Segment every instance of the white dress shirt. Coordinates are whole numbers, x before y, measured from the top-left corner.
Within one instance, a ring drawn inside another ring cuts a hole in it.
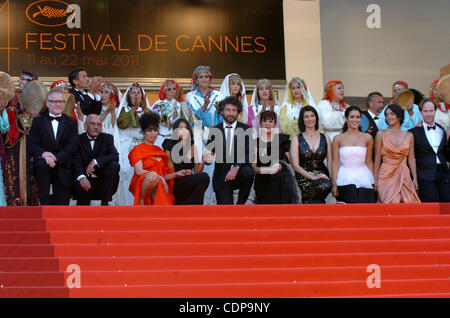
[[[92,139],[89,135],[87,135],[91,146],[91,149],[94,150],[94,149],[96,138]],[[86,175],[82,174],[84,175],[80,175],[77,179],[77,181],[79,181],[83,178],[87,178]],[[97,167],[98,165],[98,164],[96,160],[97,159],[93,159],[94,162]],[[94,174],[92,174],[91,178],[96,178],[98,177]]]
[[[379,122],[379,118],[378,115],[373,114],[369,108],[368,112],[374,121],[378,129],[380,128]]]
[[[59,121],[55,120],[51,120],[51,122],[54,134],[54,136],[56,141],[58,129],[59,125]],[[61,118],[62,115],[56,116],[50,114],[50,119],[55,118]]]
[[[231,132],[231,139],[229,149],[227,149],[229,154],[231,154],[233,147],[234,138],[234,133],[237,125],[237,121],[235,121],[232,125],[228,125],[224,120],[223,125],[223,126],[225,134],[225,143],[227,146],[228,130],[232,131]],[[231,128],[226,128],[229,126],[231,126]]]
[[[76,91],[78,91],[82,93],[81,97],[84,101],[84,99],[83,95],[87,95],[92,99],[97,101],[101,101],[101,95],[96,93],[94,94],[84,91],[80,91],[79,89],[75,88]]]
[[[423,128],[428,141],[431,146],[436,154],[436,160],[437,164],[441,164],[441,163],[437,155],[438,150],[443,138],[443,135],[444,131],[434,123],[434,126],[427,125],[424,121],[423,126]],[[428,127],[434,127],[436,128],[434,129],[428,129]]]

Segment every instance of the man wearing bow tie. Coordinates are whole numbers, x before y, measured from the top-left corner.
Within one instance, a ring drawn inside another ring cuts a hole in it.
[[[114,144],[113,136],[102,132],[102,123],[98,115],[92,114],[87,117],[84,125],[86,132],[78,136],[78,146],[74,156],[74,177],[75,181],[74,188],[74,197],[77,201],[77,205],[89,205],[91,200],[101,200],[101,205],[107,206],[113,195],[117,191],[119,180],[119,156]]]
[[[435,123],[435,116],[437,108],[437,104],[431,99],[425,99],[420,103],[419,107],[423,121],[422,127],[416,127],[410,130],[414,137],[415,154],[417,165],[417,171],[419,187],[419,196],[422,202],[450,202],[450,172],[446,163],[445,154],[445,150],[447,139],[446,132],[439,124]]]
[[[72,158],[76,148],[77,124],[74,118],[62,114],[65,106],[64,92],[61,89],[57,88],[47,92],[46,103],[48,112],[34,119],[31,128],[27,142],[27,152],[33,159],[33,163],[34,173],[36,178],[41,205],[68,205],[70,201],[70,194],[72,170]]]
[[[368,107],[368,111],[364,111],[362,114],[366,117],[369,124],[368,127],[367,133],[371,134],[374,140],[379,129],[380,125],[379,120],[380,120],[378,116],[383,109],[385,104],[384,99],[382,94],[378,92],[372,92],[367,96],[366,101],[366,106]]]

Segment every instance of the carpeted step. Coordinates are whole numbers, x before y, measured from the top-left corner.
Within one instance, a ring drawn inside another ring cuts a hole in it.
[[[80,278],[82,286],[95,286],[126,285],[130,286],[158,284],[197,284],[226,283],[293,282],[349,281],[368,279],[372,272],[368,273],[366,266],[354,267],[326,267],[304,268],[238,269],[216,270],[178,270],[168,271],[164,270],[150,271],[82,271]],[[21,272],[0,272],[0,284],[6,287],[27,287],[48,286],[55,287],[64,285],[70,273],[50,272],[37,272],[33,273]],[[382,280],[429,279],[449,279],[450,265],[414,266],[382,266],[380,276]]]
[[[278,268],[321,267],[365,266],[376,264],[380,266],[397,265],[445,265],[450,264],[450,252],[402,252],[384,253],[341,253],[319,254],[296,254],[284,255],[280,254],[268,255],[227,255],[205,256],[161,256],[139,257],[78,257],[40,258],[0,258],[0,271],[28,272],[33,271],[55,271],[55,264],[60,264],[56,271],[65,271],[69,265],[75,264],[80,266],[81,270],[96,271],[111,271],[120,270],[125,271],[148,270],[171,270],[194,269],[225,269]]]
[[[113,206],[106,209],[97,206],[83,207],[74,206],[61,208],[62,207],[44,207],[42,214],[44,219],[53,218],[122,218],[171,217],[175,218],[180,217],[208,217],[212,218],[217,217],[278,217],[301,216],[371,216],[382,215],[386,216],[393,215],[429,215],[450,214],[450,205],[444,205],[436,203],[427,203],[425,204],[364,204],[348,205],[344,204],[328,205],[254,205],[228,206],[136,206],[132,207],[118,206]]]
[[[317,282],[259,283],[205,284],[153,285],[131,286],[94,286],[70,289],[70,297],[79,298],[108,298],[112,297],[133,298],[213,298],[274,298],[279,297],[283,298],[292,297],[334,297],[350,295],[355,296],[370,296],[405,293],[412,294],[434,293],[439,294],[447,293],[450,289],[450,279],[418,279],[416,280],[383,280],[380,288],[369,289],[366,280],[356,281],[345,281],[333,282],[329,281]],[[0,297],[50,297],[47,295],[63,295],[67,292],[67,288],[60,287],[54,288],[40,288],[32,287],[28,288],[14,287],[10,288],[0,288]]]
[[[204,229],[213,230],[220,230],[267,229],[288,229],[331,228],[365,228],[369,227],[373,228],[400,227],[439,227],[443,226],[450,227],[450,215],[435,215],[425,216],[421,215],[419,216],[362,216],[303,217],[212,217],[148,218],[128,218],[116,219],[106,218],[90,219],[86,218],[72,219],[46,219],[46,230],[51,231],[88,231],[92,230],[121,231],[133,230],[137,231],[148,230],[200,230]],[[28,227],[19,225],[17,231],[21,231],[20,227],[28,230],[40,228],[37,223],[34,227]],[[9,229],[13,229],[12,223]]]
[[[54,255],[58,257],[74,257],[83,256],[87,257],[132,256],[173,256],[226,255],[241,255],[256,254],[260,255],[293,254],[353,253],[396,252],[450,252],[450,239],[416,239],[412,240],[377,240],[365,241],[361,240],[347,241],[294,241],[272,242],[250,242],[174,243],[113,243],[34,245],[0,245],[0,257],[6,258],[21,257],[50,257]]]

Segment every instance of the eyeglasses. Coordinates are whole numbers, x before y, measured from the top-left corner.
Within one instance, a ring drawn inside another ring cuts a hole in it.
[[[47,101],[53,104],[65,105],[66,102],[63,100],[49,100]]]

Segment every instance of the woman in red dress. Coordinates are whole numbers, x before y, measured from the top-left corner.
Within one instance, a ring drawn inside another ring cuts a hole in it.
[[[152,112],[148,112],[141,116],[139,121],[144,137],[144,142],[134,147],[129,155],[130,165],[134,167],[134,174],[130,184],[129,189],[135,196],[134,205],[173,205],[174,201],[173,190],[174,179],[181,178],[184,172],[180,172],[174,173],[172,169],[168,166],[169,159],[165,152],[159,147],[154,145],[159,133],[160,116],[156,113]]]

